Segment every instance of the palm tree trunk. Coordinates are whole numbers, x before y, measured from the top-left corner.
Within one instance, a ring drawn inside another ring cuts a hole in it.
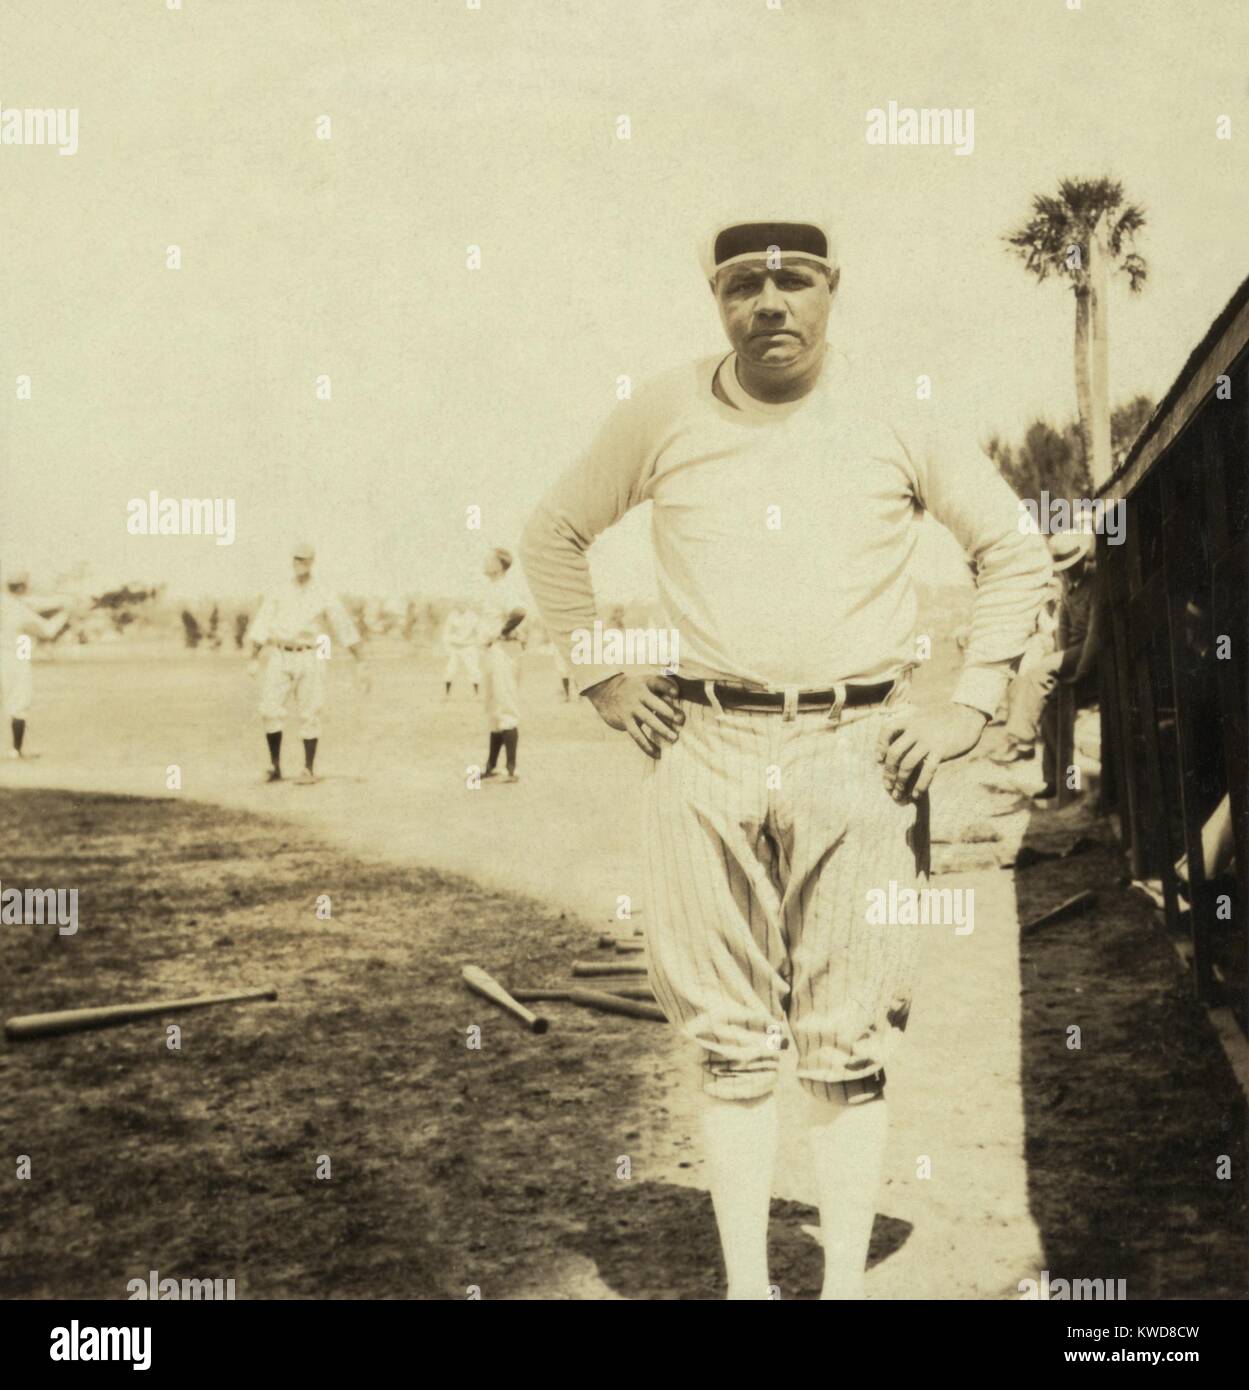
[[[1112,470],[1108,362],[1107,291],[1107,264],[1109,254],[1102,237],[1102,219],[1099,218],[1089,239],[1088,279],[1090,291],[1089,303],[1090,465],[1094,489],[1107,481]]]
[[[1092,469],[1092,395],[1090,349],[1090,294],[1087,280],[1082,276],[1074,291],[1076,302],[1074,352],[1078,426],[1085,466]]]

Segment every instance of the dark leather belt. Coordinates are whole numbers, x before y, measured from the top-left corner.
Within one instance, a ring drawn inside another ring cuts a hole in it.
[[[715,682],[713,688],[716,698],[724,709],[772,710],[781,711],[785,704],[785,694],[780,691],[753,690],[745,687]],[[895,687],[893,680],[871,684],[845,685],[844,708],[881,703]],[[706,683],[671,674],[668,678],[675,683],[682,699],[706,705],[712,704],[706,692]],[[803,691],[798,694],[797,705],[798,709],[830,708],[836,703],[837,693],[831,689],[819,691]]]
[[[295,652],[310,651],[314,650],[315,644],[302,644],[274,643],[279,649],[288,652]]]

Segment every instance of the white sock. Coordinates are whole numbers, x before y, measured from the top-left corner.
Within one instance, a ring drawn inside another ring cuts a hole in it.
[[[769,1299],[767,1252],[768,1223],[773,1174],[778,1142],[778,1112],[775,1094],[748,1100],[727,1100],[704,1095],[703,1130],[710,1188],[724,1257],[730,1300]]]
[[[846,1101],[840,1087],[832,1087],[833,1099],[824,1099],[807,1090],[808,1134],[816,1178],[826,1272],[820,1299],[858,1299],[864,1297],[864,1274],[880,1185],[888,1123],[887,1104],[883,1097]]]

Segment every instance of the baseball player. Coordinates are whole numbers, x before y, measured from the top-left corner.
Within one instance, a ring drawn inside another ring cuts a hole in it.
[[[32,661],[23,638],[42,637],[52,641],[68,623],[68,617],[63,612],[55,619],[45,619],[26,601],[29,579],[26,570],[14,570],[7,576],[4,589],[0,594],[0,701],[10,722],[12,745],[8,754],[10,759],[22,758],[27,718],[33,695]]]
[[[467,609],[453,608],[448,615],[443,626],[442,643],[447,655],[447,662],[444,674],[444,697],[450,697],[453,681],[458,670],[462,667],[471,680],[474,694],[478,694],[481,676],[476,646],[478,621],[476,615]]]
[[[577,684],[609,727],[626,732],[646,757],[642,803],[653,896],[647,933],[649,979],[668,1018],[701,1050],[707,1168],[732,1299],[768,1297],[767,1223],[777,1136],[775,1088],[780,1050],[792,1044],[806,1097],[825,1255],[823,1298],[860,1298],[886,1137],[885,1071],[909,1016],[919,927],[876,924],[866,910],[873,891],[922,886],[928,869],[928,791],[940,764],[974,749],[1034,628],[1051,570],[1041,538],[1019,532],[1017,498],[976,446],[930,426],[916,402],[908,421],[884,387],[826,348],[827,325],[840,273],[824,226],[811,222],[762,221],[720,227],[702,259],[731,349],[658,378],[614,411],[585,455],[548,492],[525,529],[521,555],[528,583],[553,638],[571,650],[570,633],[592,625],[596,611],[586,552],[597,536],[639,503],[651,501],[656,579],[666,623],[680,636],[677,673],[580,666]],[[964,667],[951,699],[921,711],[905,699],[915,655],[917,600],[908,568],[925,511],[950,530],[976,563],[977,596]]]
[[[571,693],[573,674],[573,669],[560,647],[556,644],[553,649],[555,663],[560,679],[564,702],[571,702]]]
[[[489,733],[488,762],[481,775],[484,779],[498,776],[497,763],[501,751],[506,755],[506,781],[513,784],[520,779],[516,768],[519,730],[518,669],[521,649],[519,628],[525,617],[513,577],[509,575],[514,557],[505,547],[493,549],[484,566],[487,583],[479,627],[484,697]]]
[[[1047,537],[1055,578],[1048,607],[1054,611],[1043,613],[1037,632],[1030,641],[1009,694],[1005,747],[992,761],[1004,765],[1034,757],[1037,736],[1042,740],[1042,767],[1044,784],[1037,798],[1040,802],[1056,796],[1058,739],[1056,688],[1061,681],[1074,681],[1089,630],[1093,600],[1093,582],[1090,576],[1094,546],[1093,536],[1083,532],[1060,532]]]
[[[259,654],[267,646],[270,650],[261,681],[259,706],[270,756],[269,783],[282,780],[280,757],[286,703],[293,697],[299,717],[306,765],[295,781],[301,786],[315,783],[314,766],[320,729],[320,715],[325,699],[325,663],[330,651],[329,636],[350,651],[357,664],[357,674],[361,689],[367,691],[360,634],[338,598],[311,577],[315,551],[311,544],[299,543],[292,550],[293,576],[265,596],[251,625],[252,656],[247,669],[254,676],[259,668]]]

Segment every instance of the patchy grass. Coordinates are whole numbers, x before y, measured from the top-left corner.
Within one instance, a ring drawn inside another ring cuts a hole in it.
[[[364,866],[303,834],[255,817],[182,802],[28,792],[0,797],[0,841],[30,853],[6,851],[0,875],[6,885],[77,887],[80,897],[78,935],[63,938],[54,927],[5,927],[0,938],[0,1006],[10,1014],[277,984],[278,1002],[223,1006],[101,1031],[4,1046],[0,1054],[0,1131],[10,1175],[0,1186],[0,1294],[7,1297],[126,1297],[126,1281],[156,1268],[162,1276],[235,1278],[239,1297],[463,1297],[471,1284],[492,1298],[540,1278],[541,1262],[567,1238],[571,1250],[591,1236],[620,1182],[614,1171],[623,1136],[640,1120],[640,1060],[652,1052],[656,1025],[552,1005],[553,1031],[540,1038],[461,986],[460,965],[475,962],[514,985],[564,981],[569,960],[590,950],[586,927],[533,903],[489,893],[441,874]],[[31,1156],[31,1180],[12,1179],[17,1154]],[[168,1050],[166,1026],[182,1027],[181,1051]],[[332,918],[317,920],[318,895],[330,895]],[[481,1050],[466,1047],[468,1025],[481,1026]],[[317,1180],[319,1156],[329,1156],[331,1180]]]

